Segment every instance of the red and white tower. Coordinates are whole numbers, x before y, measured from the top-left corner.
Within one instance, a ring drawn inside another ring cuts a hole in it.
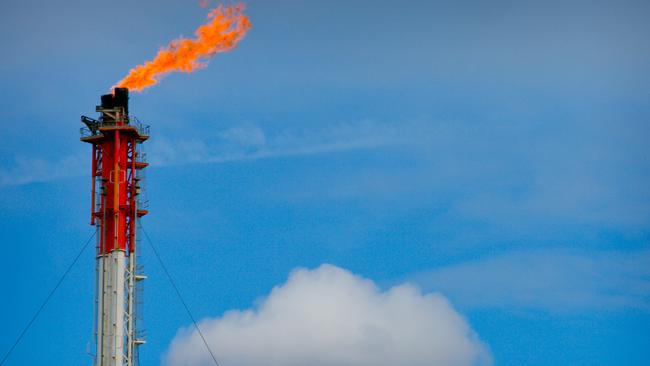
[[[142,170],[148,165],[139,145],[148,139],[149,129],[134,118],[129,116],[128,103],[128,88],[115,88],[114,93],[101,96],[101,105],[95,108],[101,114],[97,120],[82,115],[81,120],[87,126],[82,129],[81,141],[92,144],[91,193],[91,209],[90,224],[96,226],[97,236],[96,271],[97,275],[95,328],[96,352],[95,366],[136,366],[138,346],[144,343],[136,327],[137,319],[136,312],[138,283],[145,278],[137,267],[137,220],[148,212],[141,199]]]

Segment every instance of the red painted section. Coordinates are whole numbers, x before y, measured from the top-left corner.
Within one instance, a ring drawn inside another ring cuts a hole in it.
[[[91,199],[91,225],[98,226],[98,241],[97,254],[101,256],[117,250],[131,253],[135,251],[136,226],[137,218],[147,214],[146,207],[137,207],[140,188],[137,172],[148,166],[138,155],[138,145],[148,139],[148,126],[143,126],[134,118],[128,117],[128,89],[116,88],[113,94],[101,95],[101,104],[96,110],[101,113],[98,120],[82,116],[81,120],[87,127],[82,130],[82,141],[92,144],[92,153],[91,176],[92,180]]]
[[[98,204],[92,198],[94,223],[98,225],[100,230],[99,256],[117,250],[133,252],[134,247],[136,218],[138,213],[136,209],[136,157],[137,132],[131,129],[120,129],[119,125],[102,128],[103,137],[93,142],[93,172],[94,182],[93,187],[97,186],[100,194],[97,198]]]

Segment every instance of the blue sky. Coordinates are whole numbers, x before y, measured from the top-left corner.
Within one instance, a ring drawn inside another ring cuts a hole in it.
[[[252,308],[297,267],[316,268],[327,262],[375,282],[381,291],[408,281],[424,292],[441,292],[487,346],[496,365],[645,365],[650,355],[650,165],[647,137],[650,133],[650,22],[650,8],[645,1],[444,2],[322,1],[249,1],[247,11],[254,26],[236,51],[216,56],[205,69],[193,73],[169,75],[161,84],[131,98],[131,112],[152,126],[146,187],[151,213],[143,222],[198,319],[219,318],[227,310]],[[78,140],[79,114],[92,115],[100,95],[136,65],[152,57],[157,49],[180,35],[189,36],[207,13],[193,1],[116,1],[111,3],[92,1],[7,1],[0,4],[0,39],[4,48],[0,69],[0,237],[8,255],[2,256],[0,352],[5,352],[92,230],[88,225],[90,148]],[[91,364],[87,349],[92,342],[93,260],[91,250],[83,257],[6,365]],[[148,342],[140,354],[143,364],[161,364],[178,330],[191,324],[148,248],[142,248],[147,275],[144,313]]]

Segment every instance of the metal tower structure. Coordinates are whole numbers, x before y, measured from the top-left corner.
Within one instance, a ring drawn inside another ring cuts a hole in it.
[[[139,145],[149,137],[149,127],[141,124],[137,119],[129,116],[128,103],[128,88],[116,88],[113,94],[103,95],[96,111],[100,113],[98,119],[82,116],[81,120],[86,126],[81,129],[81,141],[92,144],[91,183],[91,205],[90,224],[95,226],[97,231],[95,313],[95,333],[96,349],[95,366],[137,366],[138,346],[144,343],[138,330],[136,313],[139,283],[146,278],[137,265],[137,221],[147,213],[145,203],[140,199],[143,171],[148,165]]]

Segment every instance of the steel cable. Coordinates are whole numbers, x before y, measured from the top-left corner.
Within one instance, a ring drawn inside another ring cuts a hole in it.
[[[170,283],[174,289],[179,299],[186,311],[205,346],[216,366],[220,366],[212,350],[208,344],[205,338],[189,308],[187,304],[183,298],[170,273],[162,260],[162,259],[148,234],[141,223],[140,228],[144,234],[148,242],[168,279]]]
[[[96,230],[88,239],[82,247],[72,262],[68,267],[54,287],[49,293],[40,306],[36,312],[27,324],[23,329],[18,337],[11,347],[4,356],[0,362],[0,366],[2,366],[6,361],[15,349],[44,308],[46,306],[65,279],[69,273],[90,243],[96,234]]]

